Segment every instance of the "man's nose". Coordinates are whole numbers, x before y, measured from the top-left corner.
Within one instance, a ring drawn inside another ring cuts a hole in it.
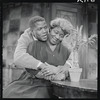
[[[44,28],[41,30],[44,32],[46,32],[46,29]]]

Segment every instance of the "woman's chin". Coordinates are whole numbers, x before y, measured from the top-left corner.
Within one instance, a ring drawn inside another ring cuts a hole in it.
[[[51,43],[52,45],[56,45],[58,43],[53,41]]]

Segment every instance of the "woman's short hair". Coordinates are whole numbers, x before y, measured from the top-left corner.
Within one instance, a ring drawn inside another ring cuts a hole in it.
[[[45,21],[45,19],[43,17],[39,16],[36,16],[32,17],[29,21],[29,26],[32,30],[35,26],[35,23],[39,21]]]
[[[63,31],[65,35],[68,34],[72,33],[71,32],[74,28],[70,21],[66,20],[68,19],[62,18],[56,18],[50,22],[50,25],[51,29],[55,27],[60,27]]]

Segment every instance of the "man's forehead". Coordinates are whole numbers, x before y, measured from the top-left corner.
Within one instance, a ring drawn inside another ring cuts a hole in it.
[[[39,21],[34,24],[38,26],[44,25],[46,25],[48,24],[44,21]]]

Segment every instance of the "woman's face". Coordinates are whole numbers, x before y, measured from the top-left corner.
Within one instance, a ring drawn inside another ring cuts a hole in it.
[[[61,42],[64,37],[64,33],[60,27],[56,27],[52,29],[51,30],[49,34],[49,40],[51,44],[55,45]]]

